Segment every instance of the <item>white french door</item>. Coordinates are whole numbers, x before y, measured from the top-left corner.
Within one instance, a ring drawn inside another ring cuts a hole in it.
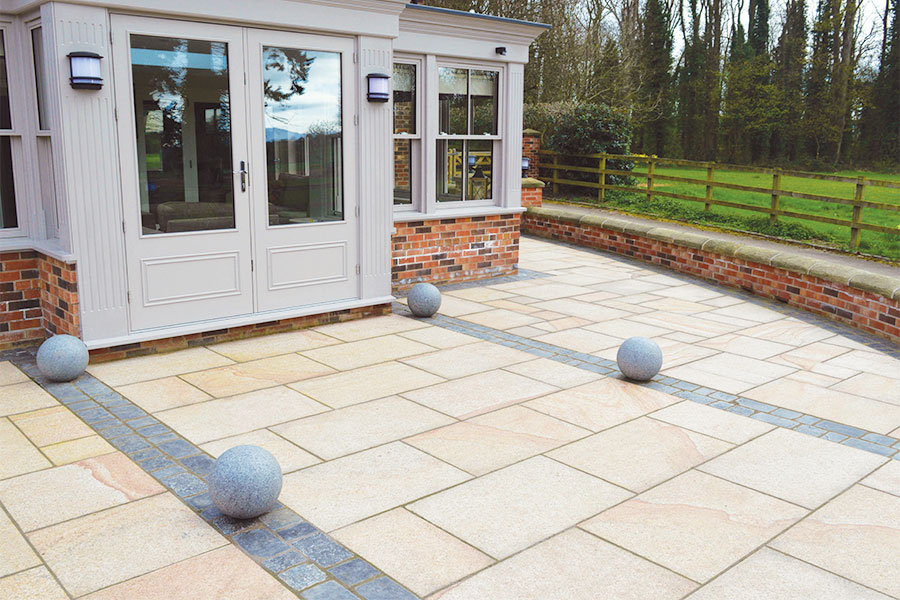
[[[345,129],[346,114],[353,115],[352,40],[147,18],[116,15],[112,16],[115,77],[123,187],[124,220],[131,329],[136,331],[294,308],[358,297],[356,250],[357,229],[354,169],[355,131]]]

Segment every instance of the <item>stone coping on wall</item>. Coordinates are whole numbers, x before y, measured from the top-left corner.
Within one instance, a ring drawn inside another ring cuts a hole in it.
[[[652,239],[744,260],[790,271],[803,275],[809,275],[895,300],[900,300],[900,277],[892,277],[838,264],[828,260],[828,256],[825,252],[822,259],[813,259],[787,250],[781,251],[756,246],[750,241],[743,243],[711,238],[700,233],[690,233],[668,228],[643,224],[605,215],[585,215],[561,208],[535,207],[528,209],[527,214],[542,217],[547,217],[574,224],[585,225]]]
[[[544,188],[546,184],[542,181],[538,179],[529,177],[522,179],[521,186],[523,189],[527,189]]]

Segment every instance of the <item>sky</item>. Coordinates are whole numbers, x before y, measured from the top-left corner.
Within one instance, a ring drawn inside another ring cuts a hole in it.
[[[310,66],[304,93],[300,95],[295,95],[283,102],[278,103],[266,99],[266,127],[283,129],[306,135],[311,125],[318,123],[338,123],[340,118],[341,79],[340,74],[341,60],[340,53],[308,51],[307,56],[314,59]],[[288,69],[282,71],[272,70],[264,70],[264,77],[275,87],[283,91],[290,89],[290,74]]]

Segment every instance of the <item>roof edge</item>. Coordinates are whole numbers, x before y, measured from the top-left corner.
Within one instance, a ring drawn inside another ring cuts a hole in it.
[[[410,4],[406,4],[407,8],[463,17],[474,18],[524,26],[528,26],[543,29],[552,29],[551,25],[541,23],[483,14],[456,10],[419,4]]]

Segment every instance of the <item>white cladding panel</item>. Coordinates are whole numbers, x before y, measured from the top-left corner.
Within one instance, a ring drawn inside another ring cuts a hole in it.
[[[334,243],[312,244],[273,248],[268,248],[268,289],[272,290],[343,281],[347,281],[347,242],[335,242]]]
[[[219,252],[221,253],[146,259],[141,261],[141,267],[143,282],[144,305],[148,306],[174,303],[236,295],[241,293],[239,252]]]

